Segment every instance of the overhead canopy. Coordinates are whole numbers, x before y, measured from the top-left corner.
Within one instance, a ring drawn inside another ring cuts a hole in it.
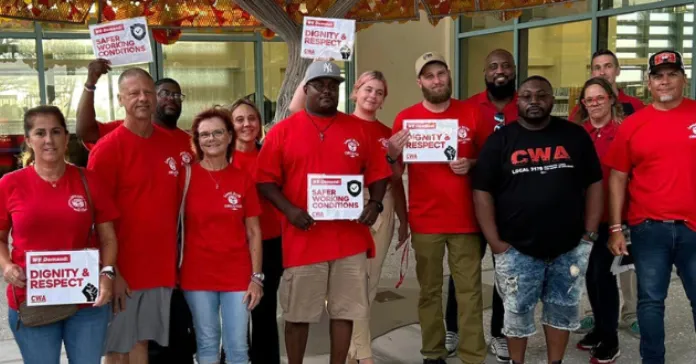
[[[146,16],[151,27],[156,28],[230,28],[238,30],[265,30],[264,25],[239,7],[233,0],[89,0],[0,0],[0,17],[47,22],[57,22],[79,24],[85,24],[90,16],[90,9],[96,4],[98,22],[129,18],[141,16]],[[356,19],[359,30],[377,22],[401,22],[419,19],[419,9],[423,9],[427,14],[431,23],[436,24],[441,18],[462,15],[475,15],[481,13],[491,13],[500,18],[518,17],[523,9],[540,6],[546,6],[562,3],[569,4],[576,0],[362,0],[347,14],[346,19]],[[322,16],[337,0],[274,0],[300,25],[304,15]]]

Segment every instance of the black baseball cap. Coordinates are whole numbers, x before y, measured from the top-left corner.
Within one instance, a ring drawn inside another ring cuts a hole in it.
[[[659,67],[664,66],[671,66],[679,69],[683,72],[685,72],[685,69],[682,56],[680,53],[672,50],[663,50],[654,54],[649,58],[648,67],[648,72],[653,75]]]

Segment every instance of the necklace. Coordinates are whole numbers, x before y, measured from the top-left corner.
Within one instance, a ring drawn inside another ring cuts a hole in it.
[[[206,161],[210,168],[210,170],[205,168],[204,168],[207,172],[212,181],[215,183],[215,189],[218,190],[219,190],[219,181],[212,176],[211,170],[215,171],[219,171],[222,170],[227,167],[228,163],[225,164],[222,168],[216,169],[213,167],[211,163]]]
[[[308,112],[307,115],[309,118],[312,124],[318,132],[320,140],[321,141],[323,142],[324,138],[324,133],[332,126],[336,119],[338,115],[338,114],[335,115],[328,124],[323,130],[320,129],[314,120],[310,115]]]
[[[35,173],[40,177],[40,179],[47,183],[49,183],[53,188],[57,188],[58,183],[65,172],[65,166],[62,171],[59,174],[61,175],[54,179],[45,177],[44,177],[38,173],[38,170],[37,172],[35,167],[34,169]]]

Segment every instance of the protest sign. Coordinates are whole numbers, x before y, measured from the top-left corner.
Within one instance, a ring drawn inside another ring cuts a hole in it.
[[[101,58],[111,61],[111,66],[120,66],[143,63],[148,63],[153,61],[150,39],[148,31],[147,22],[145,17],[139,17],[98,24],[89,26],[93,49],[96,58]]]
[[[403,121],[403,128],[409,131],[410,137],[403,151],[403,158],[405,163],[424,162],[449,162],[455,160],[457,155],[458,137],[458,120],[454,119],[437,119],[431,120],[412,119]]]
[[[28,306],[75,304],[93,303],[98,296],[99,278],[99,251],[94,249],[90,250],[39,252],[26,252],[27,302]]]
[[[359,218],[363,209],[363,175],[338,175],[308,174],[308,185],[307,206],[309,215],[316,220],[355,220]]]
[[[302,44],[301,57],[312,59],[321,58],[348,61],[352,59],[354,45],[355,29],[355,20],[328,18],[309,17],[305,16],[303,22]]]

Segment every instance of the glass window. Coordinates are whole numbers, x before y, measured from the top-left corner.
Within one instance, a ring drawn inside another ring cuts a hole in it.
[[[524,10],[520,18],[520,22],[528,22],[554,18],[558,17],[569,16],[587,13],[591,10],[591,0],[581,0],[563,4],[557,4],[546,6],[539,6]]]
[[[548,79],[553,86],[556,99],[553,115],[566,118],[575,105],[579,91],[589,75],[589,62],[591,54],[591,21],[583,21],[525,30],[520,33],[520,79],[533,75],[540,75]]]
[[[489,29],[494,28],[499,26],[510,25],[514,24],[514,18],[511,18],[504,21],[495,16],[491,15],[478,15],[476,16],[460,16],[460,32],[467,32],[484,29]]]
[[[21,144],[23,139],[23,115],[25,111],[40,104],[39,79],[36,67],[36,60],[35,41],[31,39],[22,39],[2,38],[0,42],[0,175],[18,168],[17,157],[20,153]]]
[[[663,0],[600,0],[600,9],[610,9],[615,8],[628,7],[637,5],[641,5],[658,2]]]
[[[91,40],[74,40],[60,39],[62,40],[43,40],[43,46],[46,71],[44,72],[46,83],[47,103],[60,107],[66,117],[68,127],[71,132],[75,132],[76,111],[87,77],[87,66],[94,58]],[[118,89],[118,78],[123,70],[130,67],[114,67],[108,75],[103,75],[96,86],[95,97],[95,109],[98,121],[105,122],[125,118],[125,111],[120,106],[117,99]],[[149,69],[148,64],[137,65],[145,70]]]
[[[183,103],[182,113],[179,123],[180,128],[190,128],[194,116],[204,109],[217,104],[229,104],[242,97],[249,97],[253,99],[255,91],[255,67],[254,42],[195,42],[181,41],[171,45],[163,45],[163,57],[164,77],[172,78],[178,81],[181,85],[186,98]]]
[[[484,72],[486,56],[492,51],[499,48],[505,49],[513,53],[513,32],[505,32],[467,38],[460,39],[460,70],[459,74],[460,80],[460,98],[463,99],[470,97],[485,90]]]
[[[10,18],[0,18],[0,30],[6,31],[34,32],[34,21],[29,21]]]
[[[599,34],[600,44],[606,42],[607,48],[615,52],[621,64],[621,72],[617,79],[620,86],[627,94],[636,96],[646,102],[650,102],[650,97],[646,82],[647,63],[649,56],[660,50],[673,48],[683,54],[689,80],[691,79],[691,59],[693,43],[691,36],[693,29],[693,7],[681,7],[665,8],[639,12],[612,17],[599,19],[600,24],[607,23],[607,27],[600,27],[606,34]],[[630,26],[635,28],[635,32],[629,34],[621,32],[622,27]],[[691,87],[687,86],[686,91],[688,96]]]

